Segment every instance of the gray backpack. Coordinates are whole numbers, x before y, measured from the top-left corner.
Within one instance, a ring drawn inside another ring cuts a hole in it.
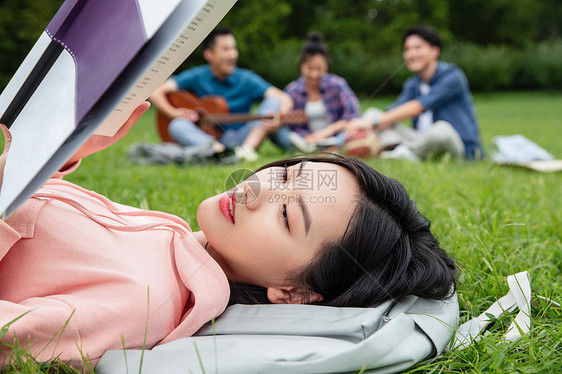
[[[414,296],[406,297],[398,301],[388,301],[374,308],[343,308],[307,305],[232,305],[213,323],[209,323],[193,336],[161,345],[144,352],[142,373],[323,373],[356,372],[364,368],[371,368],[368,372],[389,373],[401,371],[427,358],[434,357],[441,353],[449,342],[457,325],[459,311],[456,294],[447,301],[424,300]],[[107,351],[96,367],[97,373],[122,373],[139,371],[141,351],[133,350],[121,351]]]
[[[395,301],[391,300],[373,308],[342,308],[307,305],[232,305],[213,323],[209,323],[192,336],[158,346],[144,352],[134,350],[105,352],[95,370],[101,374],[138,372],[142,356],[142,373],[219,373],[223,374],[286,373],[395,373],[406,369],[421,361],[435,357],[448,348],[464,348],[481,335],[492,319],[519,308],[519,312],[505,335],[505,340],[514,340],[529,332],[531,291],[529,273],[523,272],[508,277],[509,292],[479,316],[472,319],[457,328],[459,309],[456,295],[445,301],[426,300],[411,296]]]
[[[214,154],[211,142],[202,144],[197,146],[188,147],[184,147],[176,143],[157,143],[141,142],[136,143],[129,147],[127,154],[129,158],[139,165],[159,164],[163,165],[172,163],[181,164],[197,163],[208,158]]]

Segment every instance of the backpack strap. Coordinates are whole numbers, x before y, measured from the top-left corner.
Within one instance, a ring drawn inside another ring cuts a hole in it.
[[[530,276],[527,270],[507,277],[507,283],[509,287],[509,292],[494,303],[484,312],[480,315],[464,323],[458,328],[449,348],[456,348],[463,349],[469,346],[472,341],[480,339],[480,335],[484,333],[493,325],[494,321],[505,314],[513,311],[518,308],[519,312],[508,328],[506,333],[503,338],[508,341],[513,341],[530,332],[531,318],[531,295]],[[548,299],[541,297],[541,299],[549,302],[556,307],[561,306]]]

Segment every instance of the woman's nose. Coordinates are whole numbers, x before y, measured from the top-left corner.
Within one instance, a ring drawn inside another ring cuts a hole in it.
[[[237,203],[245,205],[248,209],[253,210],[259,207],[262,195],[266,192],[262,182],[258,180],[253,180],[251,179],[244,182],[243,186],[243,190],[242,199]]]
[[[289,196],[294,194],[291,188],[287,185],[275,178],[271,180],[247,180],[243,186],[243,202],[248,209],[254,210],[265,204],[272,204],[289,199]]]

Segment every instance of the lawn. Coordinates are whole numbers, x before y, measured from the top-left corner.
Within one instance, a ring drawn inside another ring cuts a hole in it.
[[[508,289],[504,279],[507,275],[526,270],[530,272],[533,291],[561,303],[562,235],[562,173],[539,173],[517,168],[497,166],[488,162],[457,162],[446,159],[434,162],[412,163],[371,158],[367,162],[382,172],[403,182],[422,211],[432,222],[433,229],[446,249],[456,257],[462,270],[458,292],[462,322],[480,314],[497,298],[503,296]],[[173,213],[187,220],[194,230],[198,229],[196,218],[197,205],[205,198],[223,191],[227,175],[233,170],[241,168],[255,168],[263,163],[286,156],[267,142],[260,151],[262,158],[258,162],[226,166],[137,166],[126,157],[128,146],[141,141],[158,141],[154,121],[155,113],[151,108],[125,139],[111,148],[84,160],[80,168],[66,179],[103,194],[120,203]],[[449,352],[430,364],[420,364],[411,372],[507,372],[530,373],[562,372],[562,335],[561,312],[543,305],[533,308],[532,334],[515,343],[500,343],[500,337],[510,322],[509,317],[496,323],[487,337],[467,350]],[[479,94],[474,97],[485,147],[497,135],[522,134],[542,146],[558,158],[562,158],[561,126],[562,110],[562,93],[533,92]],[[361,101],[363,110],[372,105],[384,108],[393,99],[384,97]]]

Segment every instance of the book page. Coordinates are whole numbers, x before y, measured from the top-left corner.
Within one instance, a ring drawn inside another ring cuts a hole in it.
[[[109,116],[95,132],[97,134],[111,136],[115,134],[120,127],[134,110],[139,105],[174,72],[212,30],[216,25],[226,14],[234,4],[236,0],[193,0],[182,2],[172,15],[154,36],[147,48],[143,49],[134,61],[136,66],[130,66],[129,70],[141,71],[142,76],[137,80]],[[193,6],[195,1],[199,1],[197,6]]]
[[[20,198],[21,193],[37,176],[56,152],[58,148],[62,146],[70,135],[75,131],[75,113],[74,109],[75,81],[68,77],[74,77],[74,61],[68,53],[64,52],[60,55],[26,105],[34,110],[23,110],[10,127],[13,139],[5,166],[2,187],[0,195],[0,213],[4,212],[14,202],[18,205],[23,202]],[[48,178],[61,167],[72,154],[68,154],[66,159],[59,160],[60,165],[56,165],[47,177]],[[56,87],[57,95],[52,95],[52,87]],[[47,179],[44,179],[34,187],[38,188]]]

